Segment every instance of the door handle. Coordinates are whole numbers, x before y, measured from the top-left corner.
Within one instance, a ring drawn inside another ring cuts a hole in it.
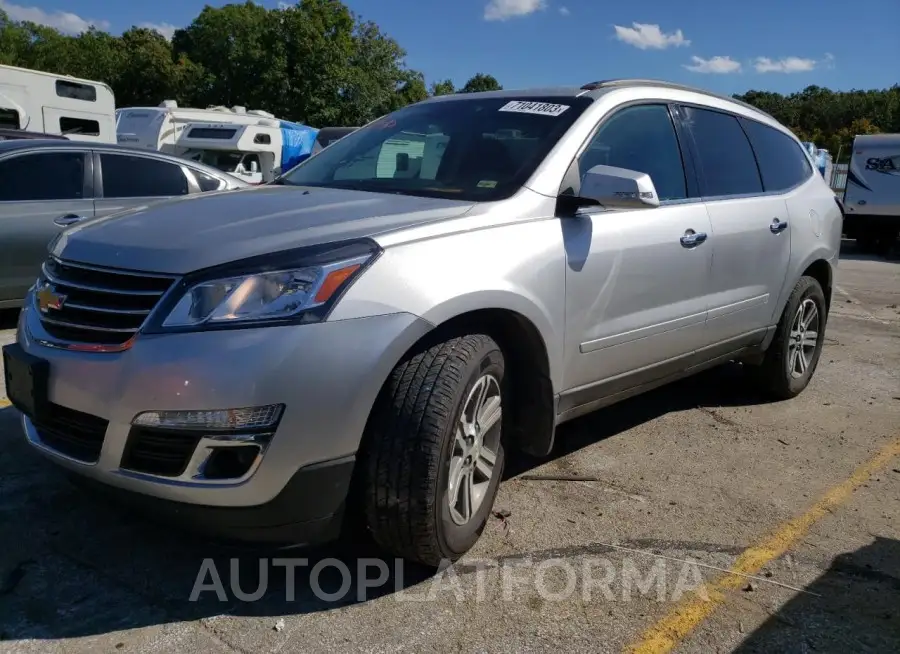
[[[705,242],[707,238],[707,234],[702,232],[696,232],[689,228],[680,239],[681,245],[687,248],[692,248]]]
[[[87,219],[87,217],[69,213],[54,219],[54,223],[59,226],[69,226]]]
[[[772,233],[777,234],[783,232],[788,226],[787,221],[781,221],[777,218],[774,218],[769,228]]]

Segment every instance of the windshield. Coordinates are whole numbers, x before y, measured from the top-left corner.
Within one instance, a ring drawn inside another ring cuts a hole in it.
[[[475,201],[499,200],[510,196],[520,188],[559,139],[591,102],[589,98],[559,97],[535,97],[519,100],[508,98],[470,98],[412,105],[391,114],[338,140],[275,181],[280,184],[376,191]]]

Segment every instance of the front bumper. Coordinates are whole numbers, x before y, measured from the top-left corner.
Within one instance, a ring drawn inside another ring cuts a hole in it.
[[[383,382],[404,352],[432,326],[413,315],[402,313],[308,325],[142,336],[128,350],[116,353],[75,352],[45,345],[53,337],[44,330],[32,304],[28,301],[20,317],[17,340],[26,353],[50,361],[48,399],[53,405],[81,413],[105,425],[98,459],[88,464],[64,455],[41,438],[40,426],[28,416],[21,417],[27,440],[49,458],[78,475],[144,501],[155,498],[158,506],[182,506],[176,513],[193,516],[193,511],[234,509],[236,515],[249,508],[261,509],[254,518],[238,518],[235,524],[269,527],[330,517],[344,500],[353,462],[368,416]],[[285,409],[272,439],[252,473],[238,481],[164,477],[125,469],[122,464],[135,416],[146,411],[218,410],[283,403]],[[322,469],[333,472],[325,482]],[[285,515],[293,506],[295,515]]]

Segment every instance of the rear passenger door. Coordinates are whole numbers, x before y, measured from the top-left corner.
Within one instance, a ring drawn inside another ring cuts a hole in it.
[[[755,152],[761,173],[765,193],[779,196],[785,201],[788,210],[790,239],[781,239],[779,253],[779,264],[788,261],[782,281],[780,298],[783,300],[792,287],[794,280],[787,279],[787,271],[791,270],[790,258],[792,253],[808,251],[803,245],[805,240],[810,248],[815,240],[826,236],[822,234],[828,214],[835,211],[834,197],[820,181],[802,146],[788,134],[769,126],[753,120],[741,118],[741,122]],[[774,301],[769,319],[770,324],[777,323],[782,302]],[[819,188],[820,192],[809,190]]]
[[[185,173],[183,165],[165,160],[138,155],[96,151],[94,154],[98,172],[95,176],[95,183],[97,188],[95,204],[96,215],[101,216],[136,207],[143,206],[169,198],[186,196],[194,191],[195,183]]]
[[[791,232],[786,201],[781,195],[765,193],[754,151],[738,117],[732,114],[707,108],[681,106],[678,111],[691,136],[692,150],[697,167],[701,193],[711,220],[712,263],[709,282],[711,286],[705,338],[707,346],[723,345],[738,347],[761,342],[770,323],[789,264]]]
[[[0,160],[0,308],[5,303],[21,300],[40,272],[41,265],[46,258],[49,242],[67,225],[93,216],[93,201],[91,197],[91,164],[89,152],[68,148],[55,151],[51,149],[34,150],[8,156]]]

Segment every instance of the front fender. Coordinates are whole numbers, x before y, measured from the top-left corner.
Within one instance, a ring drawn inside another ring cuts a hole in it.
[[[411,313],[436,326],[469,312],[488,309],[505,310],[518,314],[532,323],[542,337],[547,350],[551,378],[554,388],[560,388],[565,308],[565,255],[558,221],[538,220],[491,229],[463,232],[439,238],[391,247],[352,285],[341,299],[329,319],[335,320],[398,312]]]

